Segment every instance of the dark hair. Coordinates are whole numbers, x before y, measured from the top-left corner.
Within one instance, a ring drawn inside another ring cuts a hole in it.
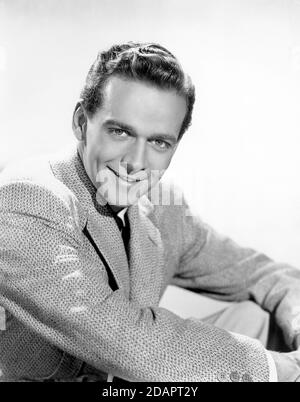
[[[130,42],[125,44],[115,45],[105,51],[99,52],[95,61],[92,65],[88,73],[84,87],[81,93],[82,101],[88,115],[92,117],[101,105],[102,101],[102,90],[108,78],[114,75],[130,79],[152,83],[156,86],[163,89],[175,90],[186,99],[187,107],[186,114],[179,135],[179,140],[191,123],[193,106],[195,99],[195,89],[190,77],[183,70],[175,56],[165,48],[157,44],[151,43],[136,43]]]

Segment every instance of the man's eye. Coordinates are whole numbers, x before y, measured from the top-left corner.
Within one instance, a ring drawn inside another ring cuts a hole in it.
[[[160,140],[156,139],[158,140],[153,140],[152,142],[155,146],[161,150],[166,150],[170,148],[172,146],[169,143],[163,140]]]
[[[128,137],[129,134],[125,131],[122,129],[116,128],[112,128],[111,130],[110,128],[110,133],[117,137],[124,138]]]

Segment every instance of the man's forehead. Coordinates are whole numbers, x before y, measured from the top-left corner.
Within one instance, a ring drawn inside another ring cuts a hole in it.
[[[169,88],[163,88],[156,84],[151,82],[146,79],[138,79],[123,77],[119,75],[113,75],[106,81],[102,90],[102,94],[107,101],[112,100],[119,100],[121,96],[129,97],[132,92],[135,96],[138,95],[141,97],[153,96],[155,95],[158,97],[170,97],[170,95],[181,100],[186,106],[186,101],[184,97],[178,93],[175,89]]]
[[[163,89],[159,88],[155,85],[146,82],[122,78],[122,77],[115,76],[110,78],[103,89],[103,101],[100,109],[107,115],[110,114],[109,118],[114,120],[121,119],[129,119],[134,120],[143,119],[152,125],[166,125],[169,127],[174,127],[174,132],[181,125],[186,113],[186,101],[184,97],[178,94],[175,90]],[[127,121],[128,125],[131,122]]]

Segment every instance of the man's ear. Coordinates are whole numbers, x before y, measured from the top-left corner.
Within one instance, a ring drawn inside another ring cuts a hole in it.
[[[87,119],[86,112],[81,101],[78,101],[75,107],[73,115],[72,123],[72,127],[74,134],[78,141],[86,141],[86,137]]]

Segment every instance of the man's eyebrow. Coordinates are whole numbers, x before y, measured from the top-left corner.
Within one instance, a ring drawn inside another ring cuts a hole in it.
[[[136,134],[136,133],[135,129],[131,126],[127,124],[120,122],[114,119],[109,119],[104,122],[104,125],[108,126],[109,125],[117,126],[125,131],[128,131],[133,133]]]
[[[125,123],[117,121],[118,120],[113,119],[109,119],[104,122],[104,125],[108,126],[109,125],[117,126],[125,131],[131,132],[132,134],[137,135],[136,130],[131,126]],[[164,133],[156,133],[158,134],[153,134],[147,139],[150,140],[163,140],[168,141],[174,144],[177,143],[177,138],[175,135]]]

